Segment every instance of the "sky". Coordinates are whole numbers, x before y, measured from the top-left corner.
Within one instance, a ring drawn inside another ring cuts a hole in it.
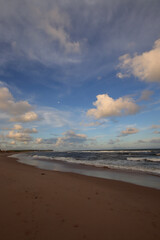
[[[160,0],[154,0],[44,0],[0,0],[1,5],[0,12],[0,149],[39,149],[64,150],[111,149],[160,148],[160,143],[160,19]]]

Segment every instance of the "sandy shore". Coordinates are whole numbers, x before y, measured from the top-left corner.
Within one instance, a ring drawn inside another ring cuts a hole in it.
[[[0,153],[0,238],[4,240],[22,240],[27,239],[48,240],[52,239],[59,240],[63,239],[76,240],[82,239],[99,240],[110,240],[114,239],[131,240],[143,239],[147,240],[160,240],[160,192],[159,190],[142,187],[126,183],[116,181],[100,179],[73,174],[53,172],[37,169],[33,167],[17,163],[15,159],[11,158],[7,158],[8,153]]]

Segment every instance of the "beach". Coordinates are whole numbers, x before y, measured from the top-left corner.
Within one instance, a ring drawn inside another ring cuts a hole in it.
[[[160,190],[139,186],[132,184],[112,180],[100,179],[93,177],[83,176],[78,174],[57,172],[49,171],[36,168],[31,166],[18,163],[15,158],[8,158],[12,153],[5,153],[0,153],[0,187],[1,191],[0,204],[0,235],[1,239],[6,240],[35,239],[39,240],[62,239],[88,239],[92,240],[96,239],[101,240],[105,239],[126,240],[130,239],[139,240],[160,240]]]

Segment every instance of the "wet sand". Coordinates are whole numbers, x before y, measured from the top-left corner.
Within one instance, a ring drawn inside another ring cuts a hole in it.
[[[21,240],[26,239],[47,240],[54,239],[59,240],[63,239],[76,240],[82,239],[99,240],[108,240],[117,239],[130,240],[135,239],[156,240],[160,240],[160,190],[153,189],[122,182],[110,180],[100,179],[92,177],[83,176],[76,174],[64,173],[42,170],[29,166],[18,163],[14,158],[8,158],[8,153],[0,153],[0,238],[4,240]]]

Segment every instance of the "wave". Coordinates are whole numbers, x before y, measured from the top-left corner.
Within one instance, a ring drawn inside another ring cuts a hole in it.
[[[83,152],[86,153],[84,152],[93,153],[150,153],[153,151],[151,150],[85,150],[81,151],[78,152]],[[77,151],[73,151],[71,152],[75,152]]]
[[[160,158],[156,157],[155,158],[147,157],[127,157],[127,160],[132,161],[143,161],[156,162],[160,162]]]
[[[133,167],[129,166],[131,167],[127,166],[118,166],[110,165],[109,168],[117,170],[129,171],[134,172],[139,172],[151,174],[155,175],[160,176],[160,170],[156,169],[149,169],[141,167],[137,166],[139,167],[133,166],[135,167],[131,166]]]
[[[42,160],[46,160],[61,161],[71,163],[87,165],[100,166],[104,167],[107,166],[108,166],[107,161],[103,160],[89,160],[91,161],[84,160],[80,160],[75,158],[69,157],[59,157],[43,156],[36,155],[32,156],[33,159]],[[127,157],[127,160],[130,161],[141,161],[156,162],[160,162],[160,157]]]
[[[11,156],[14,157],[18,158],[20,162],[32,165],[38,166],[40,164],[37,162],[43,162],[47,164],[47,162],[50,162],[54,164],[54,162],[76,164],[77,166],[79,165],[83,166],[94,167],[102,169],[109,169],[126,171],[133,172],[141,172],[155,175],[160,176],[160,168],[155,166],[153,162],[160,162],[160,158],[154,158],[148,157],[148,162],[151,162],[146,165],[145,163],[146,159],[145,157],[130,157],[126,159],[128,160],[122,160],[119,162],[115,161],[117,162],[102,160],[79,160],[75,158],[69,157],[63,157],[43,156],[38,155],[20,154],[16,154]]]
[[[40,160],[44,160],[59,161],[75,164],[77,164],[89,166],[102,167],[102,168],[107,167],[109,166],[107,165],[106,164],[103,160],[96,161],[98,160],[87,161],[86,159],[86,161],[82,160],[78,160],[74,158],[68,157],[55,157],[41,156],[35,155],[34,154],[33,159]]]
[[[87,166],[101,168],[105,168],[117,170],[131,171],[135,172],[142,172],[157,175],[159,176],[160,175],[160,171],[159,169],[147,168],[142,166],[124,165],[115,165],[111,163],[107,163],[107,161],[103,160],[95,160],[89,161],[85,160],[78,160],[74,158],[64,157],[57,157],[41,156],[35,155],[34,154],[33,159],[38,160],[44,160],[61,162],[65,162],[73,164]],[[142,161],[146,160],[146,158],[129,158],[129,161]],[[154,161],[155,163],[155,158],[151,159],[150,157],[147,161]],[[160,162],[160,159],[158,159],[159,161],[157,162]]]

